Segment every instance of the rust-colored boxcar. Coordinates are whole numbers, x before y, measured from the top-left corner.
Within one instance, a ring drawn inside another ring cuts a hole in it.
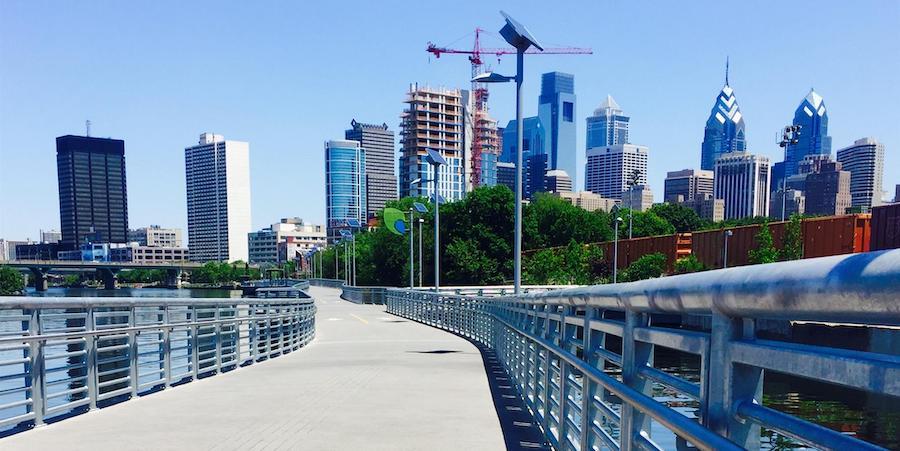
[[[672,272],[676,260],[691,253],[690,239],[691,233],[679,234],[618,240],[618,269],[624,269],[644,255],[655,253],[661,253],[666,256],[668,271]],[[605,242],[600,244],[606,260],[612,263],[614,252],[614,242]]]
[[[873,208],[871,222],[871,251],[900,248],[900,203],[894,203]]]
[[[837,216],[804,219],[802,223],[803,242],[803,258],[810,258],[868,251],[870,238],[870,215],[866,214]],[[705,265],[710,268],[719,268],[723,267],[724,230],[711,230],[692,233],[692,253]],[[728,266],[739,266],[749,264],[749,252],[757,248],[756,237],[761,225],[751,225],[731,228],[733,234],[728,240]],[[780,250],[783,246],[783,238],[787,222],[771,222],[769,225],[775,247]]]
[[[811,258],[861,252],[866,252],[870,250],[870,228],[871,216],[867,214],[859,214],[855,215],[837,216],[805,219],[803,223],[803,235],[804,239],[803,258]]]

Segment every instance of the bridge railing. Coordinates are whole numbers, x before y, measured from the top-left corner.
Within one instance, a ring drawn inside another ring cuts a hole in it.
[[[312,299],[284,299],[80,298],[49,298],[14,297],[0,299],[0,429],[41,424],[51,418],[60,417],[219,373],[289,353],[309,343],[315,335],[315,306]]]
[[[894,250],[727,269],[628,283],[578,288],[517,296],[485,297],[439,294],[423,291],[395,289],[387,292],[387,311],[468,337],[493,348],[555,449],[661,449],[651,435],[651,420],[674,432],[678,449],[689,444],[702,449],[759,449],[761,426],[811,446],[826,449],[881,449],[874,445],[762,405],[764,371],[768,370],[876,394],[900,396],[900,358],[894,355],[757,338],[756,320],[787,320],[893,326],[900,325],[900,250]],[[699,357],[699,382],[688,380],[653,365],[654,345]],[[711,330],[688,330],[651,323],[651,314],[668,313],[711,316]],[[651,397],[654,383],[692,398],[698,407],[693,419]]]

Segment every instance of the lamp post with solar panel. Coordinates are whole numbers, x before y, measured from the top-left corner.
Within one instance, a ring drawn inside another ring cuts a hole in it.
[[[506,13],[501,11],[506,23],[500,31],[501,36],[517,50],[517,72],[514,77],[506,76],[491,72],[484,73],[474,77],[472,81],[482,83],[498,83],[515,81],[516,85],[516,167],[515,190],[515,222],[514,255],[514,293],[519,295],[521,284],[521,257],[522,235],[522,195],[523,137],[522,88],[525,51],[533,46],[539,50],[543,50],[526,28]]]

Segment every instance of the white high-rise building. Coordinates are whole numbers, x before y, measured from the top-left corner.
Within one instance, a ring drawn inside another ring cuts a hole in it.
[[[251,230],[250,174],[249,165],[249,143],[225,140],[223,136],[209,133],[202,133],[198,145],[185,148],[185,163],[188,225],[188,245],[191,261],[248,261],[248,234]]]
[[[883,187],[884,153],[884,145],[873,138],[863,138],[855,141],[853,145],[837,150],[837,161],[841,163],[843,170],[850,172],[851,207],[860,207],[867,210],[882,203]]]
[[[628,189],[631,176],[635,171],[640,171],[636,185],[647,185],[648,147],[630,144],[620,144],[620,145],[591,148],[587,150],[587,159],[585,173],[585,190],[598,194],[605,198],[621,200],[623,192]]]
[[[714,191],[716,199],[723,199],[725,206],[724,219],[738,219],[747,217],[766,216],[769,204],[769,187],[771,174],[769,159],[765,157],[745,152],[730,152],[723,155],[715,161]]]

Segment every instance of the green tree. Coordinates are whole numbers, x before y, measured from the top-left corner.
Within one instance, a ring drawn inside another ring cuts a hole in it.
[[[554,248],[541,250],[523,259],[523,278],[526,284],[573,284],[582,285],[602,283],[607,275],[608,269],[604,261],[601,247],[594,245],[584,245],[573,240],[564,248]]]
[[[797,260],[803,258],[803,247],[802,220],[800,215],[792,214],[789,221],[785,227],[785,232],[783,240],[783,246],[781,252],[781,260]]]
[[[675,261],[675,274],[681,274],[704,271],[708,269],[695,255],[691,254]]]
[[[558,197],[544,193],[540,193],[523,209],[524,249],[540,249],[550,247],[566,246],[573,240],[580,243],[588,243],[608,241],[613,239],[613,235],[609,215],[603,211],[589,212]]]
[[[653,253],[641,256],[639,259],[633,262],[624,270],[619,278],[620,281],[627,282],[659,277],[663,275],[665,271],[667,259],[665,255],[661,253]]]
[[[673,226],[676,232],[680,233],[698,230],[705,224],[696,212],[692,209],[683,205],[674,203],[663,203],[654,205],[647,211],[655,214]]]
[[[657,214],[651,211],[644,212],[634,211],[632,221],[632,235],[635,238],[675,234],[675,227]],[[628,238],[629,220],[629,209],[620,209],[618,214],[623,220],[620,225],[619,234],[619,239]],[[615,218],[610,217],[610,225]]]
[[[779,251],[775,248],[772,235],[767,220],[760,225],[760,229],[755,236],[755,240],[758,248],[749,250],[748,257],[751,264],[759,264],[777,262],[779,255]]]
[[[0,269],[0,295],[10,296],[11,295],[17,295],[22,293],[25,287],[25,278],[20,272],[7,266],[2,266]]]

